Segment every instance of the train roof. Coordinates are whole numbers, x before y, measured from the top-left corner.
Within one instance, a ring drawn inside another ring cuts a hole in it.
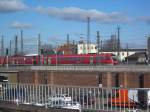
[[[24,56],[38,56],[38,54],[27,54]]]
[[[84,57],[88,56],[86,57],[93,56],[112,56],[112,54],[108,53],[103,53],[99,54],[73,54],[59,55],[54,54],[56,55],[48,55],[51,57],[56,57],[54,56],[63,57],[76,57],[79,56]]]

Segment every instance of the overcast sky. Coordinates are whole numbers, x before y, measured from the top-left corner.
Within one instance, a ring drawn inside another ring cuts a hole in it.
[[[80,39],[81,33],[86,41],[87,29],[87,17],[90,17],[91,21],[90,26],[91,31],[90,34],[91,42],[96,40],[95,34],[96,36],[96,31],[100,30],[101,39],[109,39],[111,34],[116,34],[117,30],[117,26],[119,25],[121,29],[121,43],[124,44],[129,43],[129,46],[138,46],[142,47],[146,46],[146,36],[150,34],[150,0],[0,0],[0,35],[4,34],[5,40],[9,41],[9,40],[13,39],[15,34],[19,34],[19,30],[23,28],[25,38],[35,38],[41,32],[43,42],[48,43],[56,42],[57,41],[62,42],[66,40],[66,35],[70,33],[70,40],[76,40],[76,41]]]

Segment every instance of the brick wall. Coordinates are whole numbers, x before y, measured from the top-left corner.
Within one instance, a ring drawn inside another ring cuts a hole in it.
[[[29,71],[27,72],[21,72],[18,74],[18,78],[20,83],[30,83],[43,84],[47,84],[64,85],[82,86],[98,86],[99,83],[102,83],[103,87],[116,87],[116,74],[118,74],[118,86],[120,86],[120,85],[124,87],[139,88],[140,86],[140,76],[143,75],[144,75],[144,79],[143,83],[144,87],[150,87],[150,73],[137,73],[133,72],[115,73],[107,72],[103,73],[89,72],[62,72],[44,71]],[[99,78],[100,77],[99,73],[100,75],[101,73],[102,77],[101,82]]]

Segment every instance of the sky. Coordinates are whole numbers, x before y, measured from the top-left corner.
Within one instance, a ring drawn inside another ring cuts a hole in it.
[[[29,43],[35,42],[36,38],[37,38],[39,33],[41,34],[42,42],[45,43],[53,43],[59,44],[65,42],[68,34],[70,35],[70,41],[76,41],[80,40],[81,35],[85,41],[87,38],[87,17],[90,17],[90,38],[91,42],[96,42],[96,32],[99,31],[102,40],[109,39],[111,34],[117,34],[117,27],[120,26],[120,38],[122,46],[126,47],[126,44],[129,44],[129,47],[144,48],[147,46],[147,37],[150,31],[150,0],[0,0],[0,35],[4,35],[4,40],[7,46],[10,40],[14,40],[15,35],[20,35],[20,29],[23,29],[24,33],[24,40]]]

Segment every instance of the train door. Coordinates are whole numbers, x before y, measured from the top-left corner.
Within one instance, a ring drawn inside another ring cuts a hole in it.
[[[46,65],[47,65],[47,57],[44,57],[44,61],[43,64]]]
[[[48,60],[48,65],[51,65],[51,57],[46,57],[48,58],[47,62]]]
[[[93,60],[94,60],[92,55],[91,57],[90,55],[90,64],[93,64]]]
[[[34,65],[38,64],[36,62],[36,56],[33,56],[33,65]]]

